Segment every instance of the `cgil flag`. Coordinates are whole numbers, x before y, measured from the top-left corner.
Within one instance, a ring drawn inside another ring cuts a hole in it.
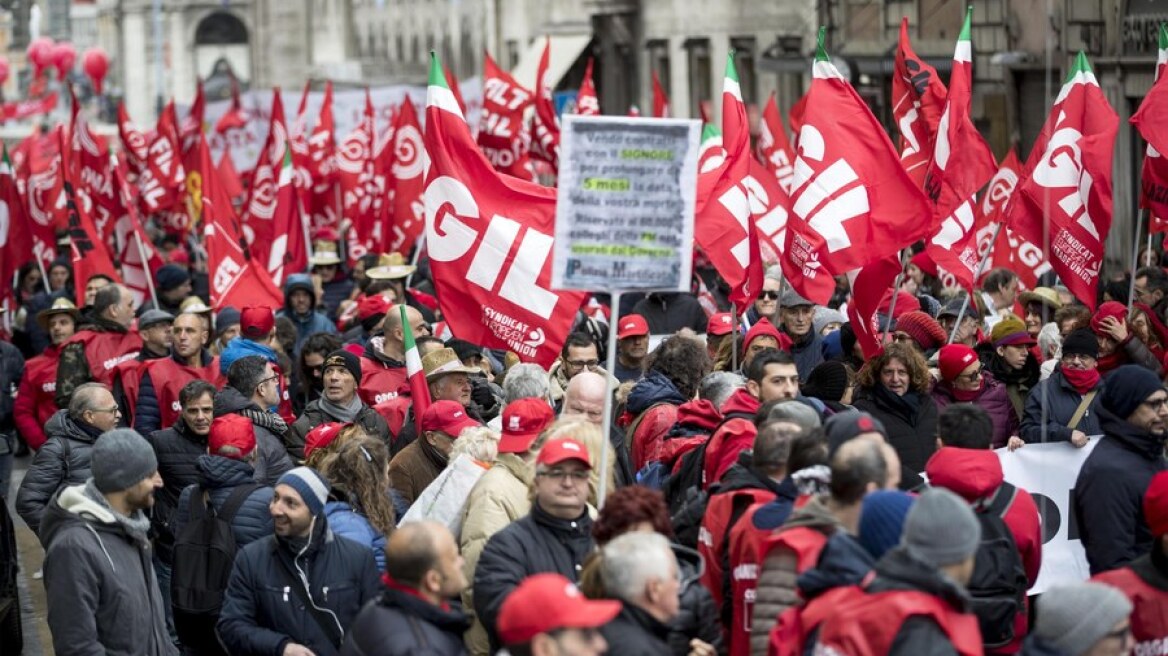
[[[893,86],[893,113],[900,137],[900,158],[903,166],[918,186],[922,185],[934,150],[934,141],[946,103],[947,92],[935,69],[919,57],[913,49],[908,34],[908,17],[902,18],[894,65]]]

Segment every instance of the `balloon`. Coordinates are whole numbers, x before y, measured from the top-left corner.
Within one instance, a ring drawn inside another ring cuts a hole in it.
[[[6,82],[9,77],[10,73],[10,66],[8,61],[6,57],[0,57],[0,85],[2,85]]]
[[[29,61],[33,64],[34,72],[37,77],[49,66],[52,65],[52,52],[54,47],[54,43],[52,39],[48,37],[40,37],[29,43],[26,51]]]
[[[109,65],[109,58],[105,51],[99,47],[94,47],[89,49],[83,54],[82,65],[84,71],[90,78],[93,83],[96,93],[100,95],[102,92],[103,81],[108,71]]]
[[[76,61],[76,51],[73,45],[67,42],[59,42],[53,48],[52,53],[52,63],[58,72],[58,79],[64,80],[71,71]]]

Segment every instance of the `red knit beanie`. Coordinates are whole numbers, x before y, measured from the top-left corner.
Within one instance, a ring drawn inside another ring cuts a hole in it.
[[[937,321],[925,312],[917,310],[899,316],[896,320],[895,329],[908,334],[925,351],[937,348],[946,342],[947,336],[944,330]]]
[[[743,341],[743,353],[747,350],[754,339],[765,336],[774,338],[777,341],[779,350],[790,351],[792,344],[791,339],[787,336],[779,331],[768,319],[762,318],[752,326],[746,335]]]
[[[939,369],[943,380],[951,382],[968,367],[979,359],[976,353],[971,347],[964,344],[954,343],[942,347],[938,354]]]

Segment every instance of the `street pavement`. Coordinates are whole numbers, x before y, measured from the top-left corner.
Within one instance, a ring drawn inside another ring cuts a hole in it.
[[[24,642],[23,656],[52,656],[54,652],[47,622],[47,605],[42,580],[34,578],[34,574],[41,569],[44,553],[36,536],[16,514],[14,508],[16,492],[32,459],[31,455],[15,460],[8,500],[8,505],[15,527],[20,560],[19,592],[21,601]],[[10,651],[0,644],[0,655],[9,656]]]

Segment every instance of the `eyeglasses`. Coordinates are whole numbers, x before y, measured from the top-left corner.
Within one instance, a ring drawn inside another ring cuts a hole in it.
[[[977,381],[982,378],[983,372],[980,368],[978,370],[969,374],[962,374],[955,377],[957,379],[967,381],[972,383]]]
[[[554,481],[560,482],[568,478],[575,482],[583,482],[588,480],[590,475],[590,470],[566,470],[554,468],[542,472],[538,472],[537,475],[550,479]]]
[[[1062,361],[1067,362],[1075,362],[1077,361],[1084,364],[1088,364],[1095,362],[1096,358],[1088,355],[1075,353],[1076,354],[1064,354],[1061,358]]]
[[[1133,290],[1135,294],[1139,297],[1143,297],[1150,294],[1150,290],[1146,288],[1135,287]]]
[[[1168,407],[1168,396],[1157,399],[1149,399],[1143,402],[1143,404],[1154,411],[1158,411],[1167,407]]]
[[[594,369],[599,366],[599,359],[592,359],[590,360],[567,360],[566,363],[577,369],[583,368]]]
[[[757,299],[760,300],[777,300],[779,297],[779,292],[775,290],[763,290],[758,294]]]
[[[101,413],[120,414],[120,407],[116,405],[109,408],[94,408],[89,411],[96,414]]]
[[[893,334],[892,339],[894,342],[901,343],[911,343],[913,340],[912,336],[906,333],[898,332]]]
[[[277,374],[263,379],[259,381],[256,387],[258,388],[269,382],[275,381],[279,379],[279,375]]]

